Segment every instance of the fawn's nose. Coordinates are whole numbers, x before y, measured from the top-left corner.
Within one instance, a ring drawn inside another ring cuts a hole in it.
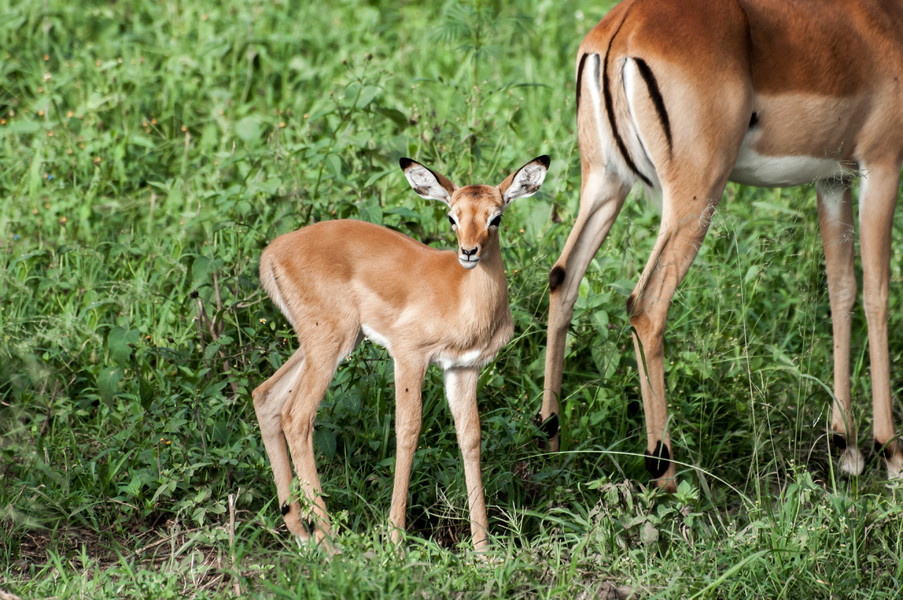
[[[469,249],[461,248],[462,255],[468,256],[472,256],[477,253],[478,247],[473,247],[475,248]]]

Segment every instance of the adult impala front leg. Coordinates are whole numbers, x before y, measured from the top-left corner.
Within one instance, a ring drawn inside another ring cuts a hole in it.
[[[870,366],[872,379],[873,431],[875,448],[885,459],[889,478],[903,478],[903,449],[896,435],[893,423],[887,322],[890,276],[891,238],[894,212],[896,206],[900,180],[900,162],[885,164],[866,165],[860,183],[860,208],[859,215],[861,234],[860,246],[862,259],[864,308],[868,326]]]
[[[852,313],[857,293],[857,286],[854,267],[854,252],[855,238],[853,220],[852,195],[849,182],[841,181],[818,182],[817,189],[819,228],[823,243],[834,341],[833,355],[834,361],[834,400],[831,410],[831,444],[841,451],[839,466],[844,475],[858,475],[863,472],[865,461],[858,448],[857,431],[853,418],[851,402],[850,367],[850,344]]]

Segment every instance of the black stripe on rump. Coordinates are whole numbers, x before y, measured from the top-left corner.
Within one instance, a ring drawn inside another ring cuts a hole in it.
[[[629,153],[618,129],[613,109],[613,105],[610,82],[610,78],[608,70],[609,66],[609,56],[614,38],[620,30],[620,25],[618,30],[613,34],[606,52],[602,76],[602,88],[606,111],[611,129],[619,150],[628,167],[649,187],[653,187],[652,182],[644,175],[639,170]],[[597,68],[594,73],[596,79],[595,83],[598,87],[599,82],[598,63]]]
[[[655,108],[666,137],[669,148],[669,157],[673,151],[672,136],[669,118],[657,81],[651,69],[645,61],[641,58],[634,58],[640,74],[645,82],[651,99]]]
[[[581,55],[577,71],[576,86],[576,112],[579,112],[581,95],[582,84],[582,80],[583,72],[585,61],[588,55],[585,53]]]

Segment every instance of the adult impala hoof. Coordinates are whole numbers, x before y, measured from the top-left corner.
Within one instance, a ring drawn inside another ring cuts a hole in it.
[[[856,448],[850,447],[843,451],[840,458],[839,465],[840,470],[843,475],[849,477],[860,476],[864,472],[865,461],[861,452]]]
[[[882,453],[887,467],[888,477],[889,480],[903,480],[903,453],[896,442],[893,441],[885,445],[881,446],[876,442],[876,451]]]
[[[342,550],[330,538],[318,533],[317,534],[304,536],[295,535],[293,536],[295,543],[298,548],[303,550],[308,549],[315,549],[323,553],[328,560],[337,555],[342,554]]]

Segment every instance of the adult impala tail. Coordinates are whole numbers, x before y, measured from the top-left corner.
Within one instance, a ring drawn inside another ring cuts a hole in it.
[[[476,397],[479,369],[494,358],[513,333],[498,231],[502,214],[512,200],[533,195],[540,187],[550,164],[546,155],[527,163],[497,186],[473,185],[458,188],[450,180],[405,157],[399,162],[413,190],[421,196],[448,204],[448,217],[458,238],[458,251],[439,251],[385,227],[352,220],[321,222],[278,237],[264,250],[260,262],[261,284],[295,329],[301,346],[275,374],[253,392],[254,405],[275,478],[279,503],[289,531],[306,540],[313,535],[318,543],[331,533],[314,459],[313,430],[316,411],[339,364],[366,336],[387,349],[395,364],[397,457],[390,514],[393,541],[404,527],[411,466],[421,426],[421,388],[427,366],[434,363],[444,370],[446,393],[463,457],[473,540],[477,550],[487,546],[487,519],[480,473],[480,427]],[[290,497],[292,475],[290,455],[300,481],[303,503]],[[301,521],[312,521],[312,533]]]
[[[868,323],[876,448],[882,452],[891,478],[903,476],[903,451],[892,424],[887,322],[891,231],[903,155],[903,2],[896,0],[624,0],[584,38],[577,55],[577,119],[582,171],[580,205],[576,222],[549,277],[551,295],[542,419],[554,423],[560,397],[566,333],[582,278],[635,181],[661,191],[663,202],[660,230],[649,260],[628,302],[646,420],[647,468],[660,486],[675,488],[664,384],[663,337],[671,298],[696,255],[728,180],[760,186],[788,186],[816,182],[818,217],[825,253],[834,340],[834,403],[831,422],[835,441],[843,450],[840,466],[848,474],[860,474],[864,465],[850,408],[850,322],[855,297],[852,176],[860,174],[859,217],[865,312]],[[551,430],[550,446],[558,448],[557,430]]]

